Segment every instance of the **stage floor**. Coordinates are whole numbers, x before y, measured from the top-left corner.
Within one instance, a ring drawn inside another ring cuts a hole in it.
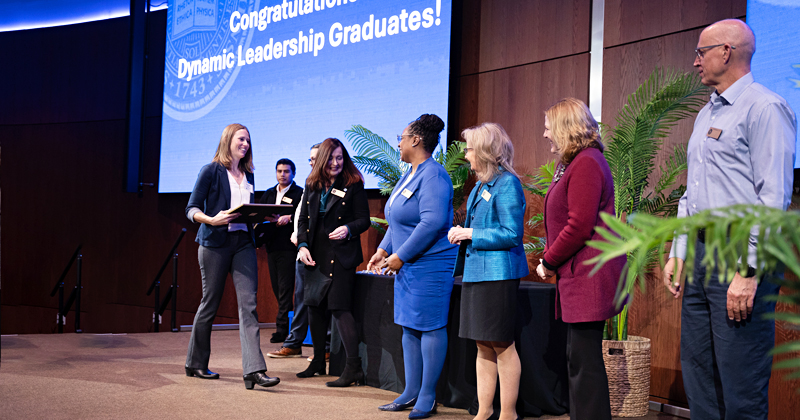
[[[282,382],[275,387],[246,390],[241,377],[241,359],[238,330],[212,332],[211,369],[222,376],[219,380],[202,380],[185,376],[183,369],[190,332],[116,335],[68,334],[0,336],[0,417],[11,419],[45,418],[52,419],[158,418],[229,419],[271,418],[280,419],[406,419],[407,413],[380,412],[377,407],[393,400],[398,394],[372,387],[328,388],[324,383],[336,378],[330,376],[299,379],[294,375],[309,365],[305,358],[267,359],[268,375],[281,377]],[[469,419],[473,417],[464,410],[440,406],[435,419]],[[263,353],[277,349],[280,345],[268,343],[273,330],[264,328],[261,332]],[[645,419],[679,419],[662,413],[651,412]],[[540,419],[568,419],[568,416],[544,416]],[[311,355],[311,349],[304,346],[304,356]]]

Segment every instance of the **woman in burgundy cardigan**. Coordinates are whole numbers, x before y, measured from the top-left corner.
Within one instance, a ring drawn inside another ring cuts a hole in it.
[[[550,141],[552,151],[559,159],[554,178],[545,199],[544,213],[547,245],[537,273],[543,278],[555,275],[557,279],[556,317],[560,317],[568,324],[567,347],[571,419],[611,419],[608,383],[602,355],[602,339],[605,320],[621,312],[615,305],[614,297],[625,261],[624,256],[607,263],[595,275],[589,275],[594,266],[583,264],[600,252],[585,245],[588,240],[601,240],[595,227],[606,227],[599,216],[601,212],[614,214],[614,187],[609,167],[603,155],[597,124],[584,102],[574,98],[567,98],[559,101],[545,112],[545,126],[544,137]]]

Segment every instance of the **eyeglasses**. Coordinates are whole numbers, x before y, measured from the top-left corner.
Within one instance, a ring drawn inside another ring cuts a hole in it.
[[[412,137],[415,135],[411,134],[400,134],[402,135],[397,135],[397,141],[399,144],[402,140],[402,138],[408,136],[408,137]]]
[[[705,52],[702,51],[705,50],[717,47],[726,45],[726,43],[722,43],[720,44],[716,44],[697,48],[694,50],[698,58],[702,60],[704,57]],[[736,47],[732,45],[730,45],[731,50],[732,49],[736,49]]]
[[[474,150],[475,149],[470,147],[466,147],[463,149],[465,154],[470,151]]]

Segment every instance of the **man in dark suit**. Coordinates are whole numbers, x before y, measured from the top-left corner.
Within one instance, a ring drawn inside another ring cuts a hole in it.
[[[275,215],[267,219],[268,223],[261,224],[257,230],[258,243],[263,243],[268,254],[268,263],[272,288],[278,304],[278,310],[276,320],[276,332],[271,336],[270,343],[282,343],[287,337],[289,330],[289,319],[288,314],[292,309],[295,278],[295,259],[297,252],[296,247],[290,240],[293,231],[292,218],[298,205],[301,201],[303,189],[295,184],[293,180],[296,173],[296,166],[291,160],[284,158],[277,161],[276,168],[277,185],[267,190],[260,198],[260,204],[288,204],[293,206],[294,210],[288,215]]]

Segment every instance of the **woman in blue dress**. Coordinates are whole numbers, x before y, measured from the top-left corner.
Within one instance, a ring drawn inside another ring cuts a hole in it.
[[[394,322],[403,327],[402,343],[404,358],[406,387],[403,393],[391,403],[378,407],[384,411],[400,411],[413,406],[409,419],[427,418],[436,411],[435,390],[445,359],[447,348],[446,326],[453,283],[453,271],[457,247],[449,243],[447,234],[452,224],[453,214],[452,200],[453,190],[452,181],[444,168],[431,157],[439,142],[439,134],[444,128],[444,122],[436,115],[424,114],[408,126],[398,138],[401,159],[413,166],[399,181],[385,207],[385,214],[390,225],[383,240],[369,262],[367,269],[376,272],[388,269],[396,272],[394,294]]]

